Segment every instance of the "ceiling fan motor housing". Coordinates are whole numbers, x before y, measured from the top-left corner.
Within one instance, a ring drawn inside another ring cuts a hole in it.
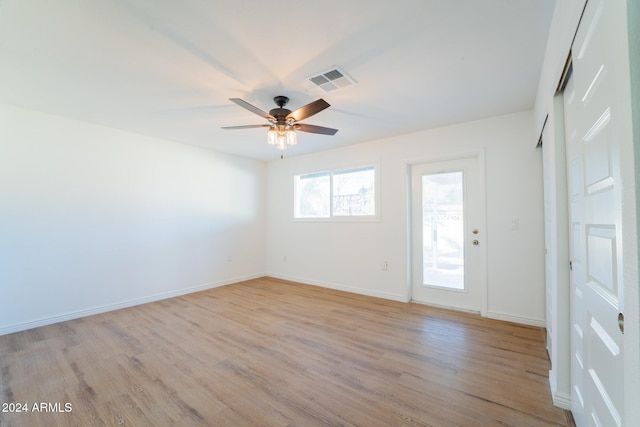
[[[286,118],[292,111],[283,107],[289,102],[289,98],[285,96],[274,96],[274,101],[279,108],[270,109],[269,114],[275,118],[278,124],[286,122]]]

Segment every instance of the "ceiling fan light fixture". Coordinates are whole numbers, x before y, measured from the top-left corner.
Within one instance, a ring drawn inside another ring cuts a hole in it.
[[[285,150],[287,147],[287,141],[286,137],[283,133],[279,133],[277,137],[277,148],[281,150]]]
[[[290,129],[286,131],[285,132],[286,140],[287,144],[292,146],[297,144],[297,137],[296,133],[294,129]]]
[[[274,125],[267,133],[267,140],[268,144],[272,145],[276,145],[278,136],[278,132]]]
[[[267,142],[271,145],[276,145],[279,150],[285,150],[289,145],[292,146],[297,144],[297,137],[296,133],[294,129],[289,127],[285,129],[285,126],[278,126],[277,129],[274,125],[267,133]]]

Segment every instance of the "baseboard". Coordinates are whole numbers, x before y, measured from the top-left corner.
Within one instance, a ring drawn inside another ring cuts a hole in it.
[[[264,277],[264,273],[258,273],[204,284],[182,289],[124,301],[116,303],[70,312],[26,322],[18,323],[6,326],[0,327],[0,336],[21,331],[75,319],[143,304],[188,294],[227,285],[257,278]]]
[[[490,311],[488,311],[487,316],[488,318],[526,325],[540,327],[545,328],[546,324],[545,320],[541,319],[535,319],[507,314]]]
[[[289,281],[337,290],[385,299],[403,302],[408,302],[407,296],[382,292],[374,291],[367,289],[319,281],[292,276],[273,273],[267,273],[266,276]]]
[[[570,411],[571,409],[571,398],[570,396],[563,393],[554,392],[556,393],[552,393],[552,401],[554,405],[560,408]]]
[[[569,393],[559,392],[557,389],[557,381],[556,372],[554,369],[550,369],[548,377],[549,383],[552,399],[553,405],[566,410],[571,410],[571,397]]]

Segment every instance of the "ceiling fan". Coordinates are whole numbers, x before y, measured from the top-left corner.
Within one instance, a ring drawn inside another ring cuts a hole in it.
[[[325,100],[319,99],[308,104],[293,111],[283,107],[288,103],[289,98],[285,96],[275,96],[274,101],[278,107],[270,110],[268,113],[258,108],[239,98],[230,98],[229,100],[246,109],[268,120],[269,124],[263,124],[221,127],[224,129],[242,129],[264,127],[270,128],[267,134],[267,142],[282,150],[286,149],[288,145],[295,145],[297,141],[296,131],[328,135],[335,135],[338,130],[331,128],[302,123],[299,122],[322,111],[330,106]]]

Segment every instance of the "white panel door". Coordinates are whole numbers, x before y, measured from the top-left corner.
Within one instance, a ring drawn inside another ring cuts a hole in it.
[[[572,410],[578,426],[624,426],[624,335],[619,324],[624,308],[624,275],[626,266],[623,262],[624,239],[636,239],[635,228],[623,229],[623,191],[633,191],[633,173],[628,171],[621,156],[630,155],[630,124],[626,113],[630,107],[629,93],[616,67],[620,67],[614,29],[618,26],[626,26],[626,20],[621,20],[620,9],[625,3],[619,0],[589,0],[572,49],[573,73],[565,89],[565,123],[567,147],[567,166],[570,206],[570,239],[572,306]]]
[[[484,299],[486,283],[486,244],[484,220],[484,183],[479,156],[426,163],[412,166],[411,176],[412,196],[412,300],[429,304],[476,312],[484,313]]]

